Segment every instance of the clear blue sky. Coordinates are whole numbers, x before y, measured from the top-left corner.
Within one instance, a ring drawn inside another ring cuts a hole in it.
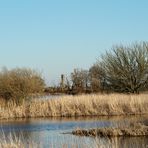
[[[121,43],[126,44],[136,41],[148,41],[148,0],[51,0],[1,0],[0,3],[0,67],[5,66],[9,68],[20,67],[30,67],[42,71],[45,78],[52,83],[56,82],[61,73],[68,74],[75,68],[88,68],[95,62],[97,57],[106,50],[110,49],[112,45]]]

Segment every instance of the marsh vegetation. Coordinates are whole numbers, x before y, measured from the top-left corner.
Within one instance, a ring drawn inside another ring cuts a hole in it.
[[[117,94],[111,94],[107,95],[103,94],[98,94],[94,95],[87,95],[69,96],[65,96],[47,100],[33,100],[29,102],[24,101],[21,105],[18,105],[14,102],[10,102],[5,105],[1,102],[0,107],[0,118],[20,118],[41,117],[68,117],[89,116],[99,116],[104,115],[108,116],[119,115],[141,115],[148,114],[148,94],[133,95]]]

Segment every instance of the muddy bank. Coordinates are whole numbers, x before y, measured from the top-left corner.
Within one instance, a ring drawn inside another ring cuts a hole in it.
[[[90,136],[94,137],[98,136],[103,137],[122,137],[120,136],[129,137],[148,136],[148,125],[146,125],[139,123],[134,123],[136,124],[131,124],[130,127],[126,127],[112,128],[104,128],[90,129],[86,130],[82,129],[78,129],[72,132],[73,135],[82,136]]]

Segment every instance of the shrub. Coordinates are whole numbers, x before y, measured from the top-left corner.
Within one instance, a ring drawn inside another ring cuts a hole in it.
[[[13,100],[18,103],[22,102],[23,99],[27,98],[30,94],[34,93],[38,93],[42,91],[43,91],[45,85],[44,81],[39,73],[33,70],[24,68],[16,68],[11,70],[3,69],[0,73],[0,97],[6,100]]]

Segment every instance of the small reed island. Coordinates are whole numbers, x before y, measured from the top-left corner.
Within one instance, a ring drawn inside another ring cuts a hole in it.
[[[141,123],[136,123],[132,124],[128,127],[123,127],[115,128],[109,127],[111,128],[102,128],[90,129],[86,130],[82,129],[78,129],[72,132],[73,135],[80,136],[86,136],[97,137],[95,136],[104,137],[122,137],[120,136],[129,137],[133,137],[144,136],[148,136],[148,125],[145,125]]]

